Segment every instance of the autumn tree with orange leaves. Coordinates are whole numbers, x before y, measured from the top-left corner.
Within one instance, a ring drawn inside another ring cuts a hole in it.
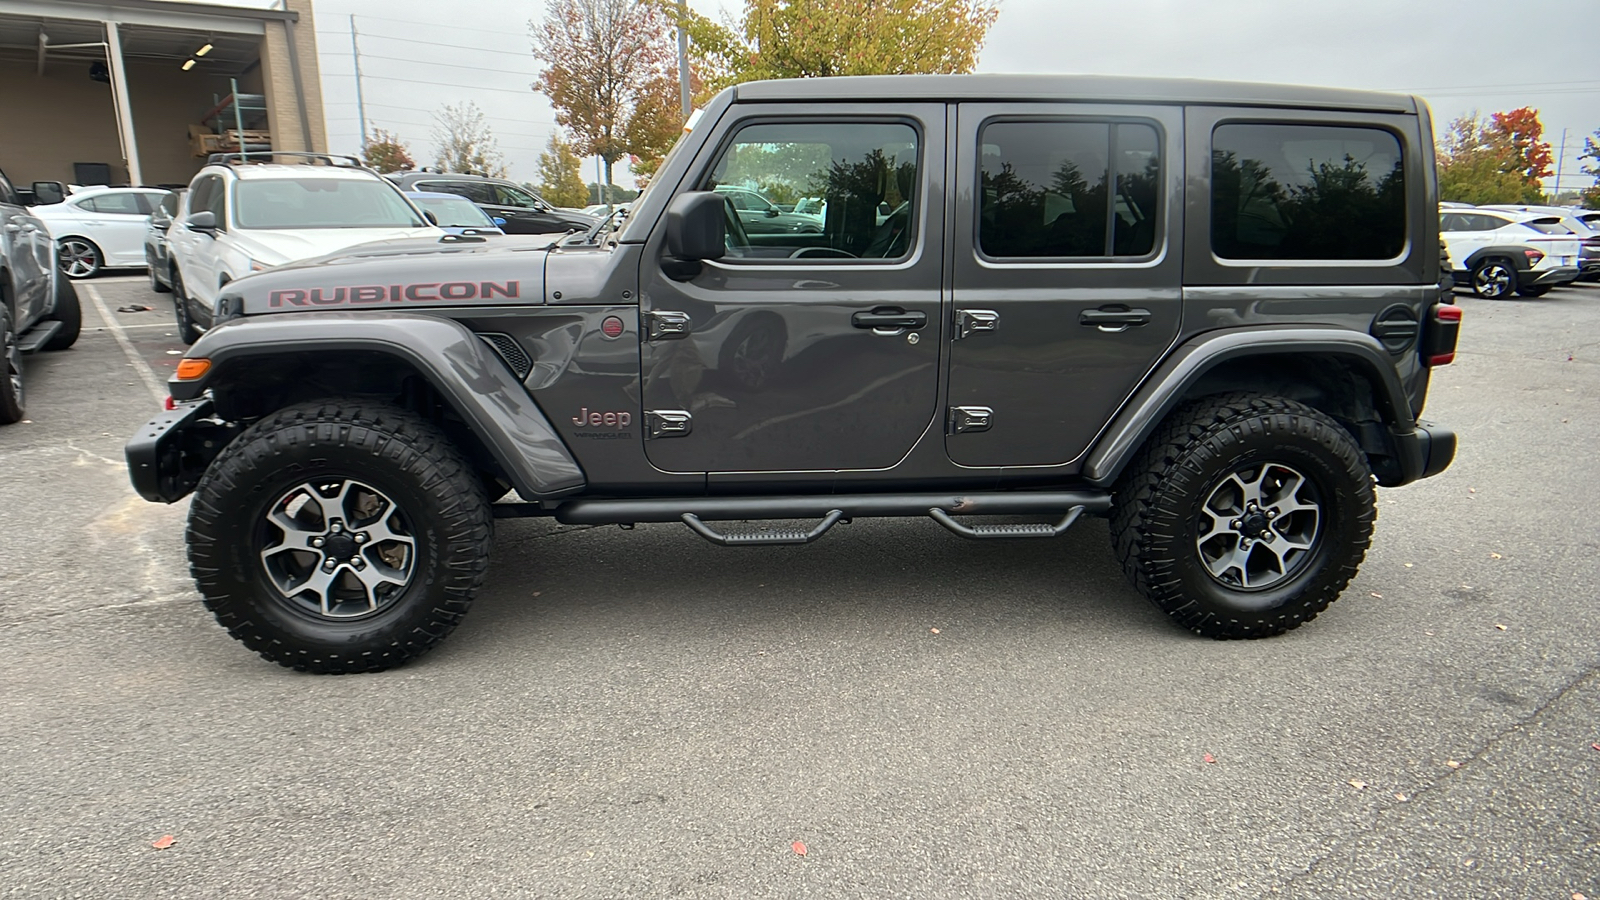
[[[533,55],[544,67],[533,87],[550,98],[558,122],[571,136],[574,150],[583,156],[598,156],[603,160],[605,183],[613,183],[613,163],[642,149],[652,153],[654,148],[631,147],[640,132],[651,131],[635,121],[641,116],[656,117],[656,85],[676,76],[671,63],[670,20],[653,0],[550,0],[543,21],[530,21]]]
[[[1543,130],[1537,110],[1521,108],[1507,112],[1495,112],[1485,121],[1475,113],[1454,120],[1439,145],[1438,171],[1441,200],[1478,204],[1499,203],[1540,203],[1543,199],[1542,179],[1551,175],[1552,154],[1550,144],[1542,140]]]

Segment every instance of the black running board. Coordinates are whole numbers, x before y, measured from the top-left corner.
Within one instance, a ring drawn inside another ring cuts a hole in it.
[[[29,353],[39,350],[62,329],[63,323],[56,320],[42,320],[26,333],[17,337],[17,346],[21,353]]]
[[[1043,514],[1062,516],[1074,507],[1082,506],[1085,513],[1098,515],[1109,511],[1112,500],[1108,491],[1027,491],[970,493],[832,494],[772,496],[681,496],[638,499],[577,499],[556,503],[553,514],[560,523],[596,525],[677,522],[687,513],[703,520],[821,519],[837,509],[843,519],[883,517],[923,517],[935,508],[949,515],[1020,515]],[[497,516],[552,515],[550,507],[531,504],[496,504]],[[501,512],[499,507],[520,507]]]

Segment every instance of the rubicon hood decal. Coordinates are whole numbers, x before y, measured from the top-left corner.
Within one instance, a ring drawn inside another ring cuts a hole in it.
[[[483,300],[498,299],[516,300],[522,297],[520,280],[501,282],[474,282],[464,281],[330,287],[297,288],[274,290],[269,293],[267,307],[271,309],[312,306],[321,307],[386,303]]]

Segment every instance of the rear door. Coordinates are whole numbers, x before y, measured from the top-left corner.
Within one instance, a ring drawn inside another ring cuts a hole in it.
[[[1181,251],[1173,224],[1181,209],[1182,111],[1177,107],[1069,104],[971,104],[959,109],[953,318],[945,444],[951,460],[966,466],[1015,467],[1060,465],[1076,459],[1178,336],[1181,310]]]
[[[883,469],[897,465],[937,419],[945,235],[943,183],[946,110],[943,104],[906,104],[893,107],[844,104],[736,104],[736,118],[708,143],[679,190],[710,191],[721,185],[761,184],[787,199],[824,196],[829,204],[822,234],[750,236],[725,197],[729,253],[690,272],[676,271],[664,254],[664,228],[653,229],[641,277],[643,401],[648,458],[656,467],[673,472],[752,472]],[[880,224],[875,209],[886,200],[900,206],[901,213]]]

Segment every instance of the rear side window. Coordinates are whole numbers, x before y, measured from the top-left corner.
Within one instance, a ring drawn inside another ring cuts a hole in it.
[[[79,203],[79,207],[95,213],[125,215],[148,215],[148,208],[141,209],[138,194],[128,193],[121,194],[109,194],[85,199]]]
[[[1145,256],[1154,250],[1160,177],[1159,137],[1155,127],[1145,123],[1059,122],[998,122],[985,126],[979,138],[981,150],[979,248],[991,258],[1082,258]]]
[[[1211,238],[1214,253],[1221,258],[1255,260],[1389,260],[1400,255],[1406,240],[1405,190],[1401,144],[1393,133],[1377,128],[1287,124],[1223,124],[1213,132]]]
[[[450,193],[465,197],[475,203],[484,204],[494,204],[498,202],[490,185],[482,182],[428,182],[416,184],[413,190]]]

